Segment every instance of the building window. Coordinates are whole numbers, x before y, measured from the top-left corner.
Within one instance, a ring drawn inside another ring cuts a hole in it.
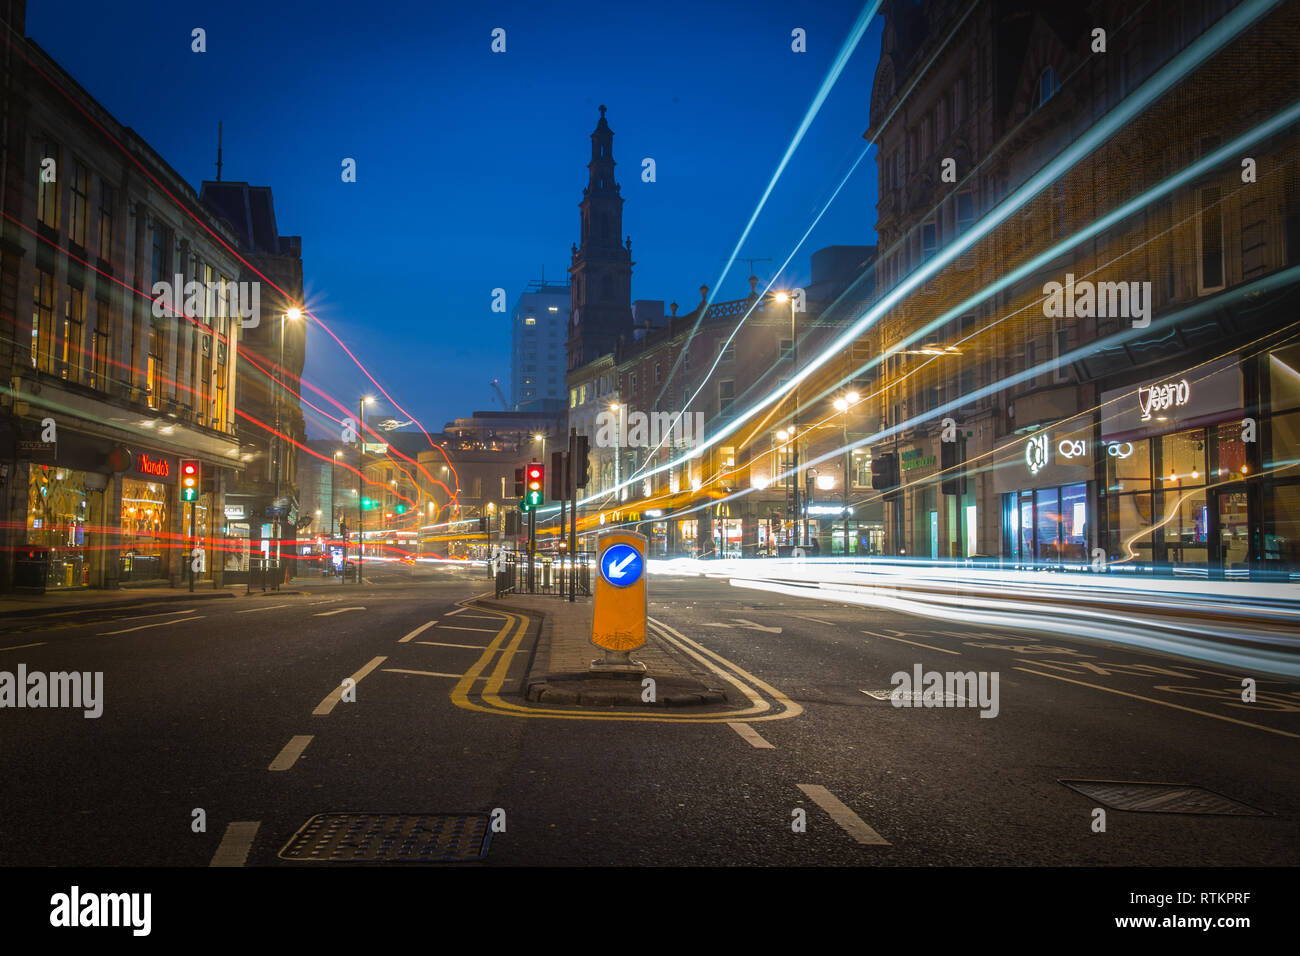
[[[735,394],[734,381],[730,380],[723,380],[718,382],[719,406],[719,411],[720,415],[726,415],[730,414],[734,403]]]
[[[527,326],[533,326],[536,324],[536,320],[534,316],[528,316],[524,318],[524,324]]]
[[[654,384],[658,385],[661,381],[661,366],[658,362],[654,366]]]
[[[969,191],[964,191],[956,194],[955,217],[955,228],[958,235],[963,234],[974,222],[974,212],[973,193]]]
[[[41,149],[42,167],[38,173],[37,209],[39,223],[53,230],[57,230],[59,226],[59,181],[46,182],[44,172],[44,160],[53,160],[56,174],[58,163],[58,148],[50,142],[45,142]]]
[[[937,223],[932,220],[921,225],[921,257],[923,262],[932,258],[937,251],[938,245],[938,232]]]
[[[636,373],[631,373],[630,378],[630,391],[634,394],[637,390],[638,384],[638,377]]]
[[[574,409],[577,405],[577,397],[578,393],[576,388],[570,388],[570,403],[569,407]]]
[[[170,274],[170,232],[166,227],[156,223],[153,230],[152,258],[153,282],[173,280]]]
[[[92,353],[89,368],[91,375],[90,385],[101,390],[107,390],[110,384],[109,365],[111,342],[112,317],[107,300],[98,300],[97,305],[97,321],[92,346]]]
[[[724,362],[734,361],[735,357],[735,348],[734,341],[725,343],[720,346],[720,360]]]
[[[690,353],[689,349],[685,349],[682,353],[683,369],[684,372],[689,372],[690,368]]]
[[[83,248],[87,246],[89,194],[89,173],[83,163],[73,160],[70,181],[71,208],[70,213],[70,238],[72,242]]]
[[[1041,108],[1059,89],[1059,80],[1053,67],[1047,66],[1040,74],[1038,83],[1037,100],[1037,106]]]
[[[84,325],[84,290],[68,287],[68,299],[65,302],[65,316],[61,349],[61,373],[63,378],[75,382],[80,382],[82,378],[82,337]]]
[[[153,326],[150,330],[149,339],[149,352],[147,362],[147,377],[146,382],[148,407],[155,409],[159,408],[161,377],[160,338],[157,327]]]
[[[54,276],[38,269],[34,295],[34,304],[31,346],[31,365],[38,371],[52,372],[53,348],[52,342],[53,334]]]
[[[793,340],[788,338],[783,338],[779,340],[779,358],[783,361],[791,358],[793,349]]]
[[[1217,186],[1200,190],[1201,211],[1199,217],[1199,230],[1198,239],[1200,263],[1200,290],[1202,294],[1223,288],[1225,284],[1222,210],[1219,204],[1220,191]]]
[[[101,190],[99,214],[98,257],[105,261],[111,261],[112,255],[112,242],[114,222],[114,189],[106,183],[101,183]]]
[[[1064,183],[1057,181],[1051,188],[1050,197],[1052,232],[1053,238],[1060,238],[1065,235],[1066,201]]]
[[[1061,358],[1069,352],[1068,341],[1068,330],[1063,327],[1058,327],[1054,332],[1053,341],[1055,365],[1055,381],[1060,382],[1066,382],[1069,378],[1069,367]]]

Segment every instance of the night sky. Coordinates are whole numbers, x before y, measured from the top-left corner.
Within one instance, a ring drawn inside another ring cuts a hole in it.
[[[197,14],[171,2],[65,3],[32,0],[27,32],[123,124],[136,129],[192,186],[215,177],[217,122],[224,122],[224,178],[272,186],[281,234],[302,236],[307,306],[339,336],[399,403],[432,432],[451,418],[498,406],[487,383],[496,376],[509,394],[510,315],[490,312],[492,288],[504,287],[510,307],[530,279],[563,280],[579,227],[578,211],[599,103],[607,104],[634,261],[633,298],[677,300],[685,313],[698,302],[700,284],[713,285],[862,6],[849,3],[458,4],[453,10],[425,3],[234,2],[206,5]],[[882,20],[876,17],[781,179],[741,254],[775,259],[755,266],[764,281],[791,250],[862,149]],[[824,245],[875,243],[876,167],[872,151],[782,276],[790,285],[807,282],[810,253]],[[305,378],[349,406],[374,387],[324,332],[310,333]],[[742,261],[726,276],[719,299],[746,295],[748,267]],[[656,159],[657,183],[641,183],[641,158]],[[342,158],[357,159],[357,183],[340,181]],[[191,29],[207,30],[207,53],[191,53]],[[792,53],[790,32],[806,29],[808,53]],[[507,53],[491,53],[491,31],[507,30]],[[309,432],[326,435],[320,417],[308,412]],[[381,400],[374,420],[399,413]]]

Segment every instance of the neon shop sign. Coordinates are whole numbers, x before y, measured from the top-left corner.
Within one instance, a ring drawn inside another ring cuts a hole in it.
[[[1190,384],[1184,379],[1176,383],[1169,383],[1152,386],[1143,386],[1138,388],[1138,399],[1141,412],[1141,422],[1151,421],[1153,413],[1187,405],[1190,400]]]

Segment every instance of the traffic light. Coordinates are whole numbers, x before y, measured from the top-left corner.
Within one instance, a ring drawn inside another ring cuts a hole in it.
[[[567,492],[564,486],[564,476],[566,452],[557,450],[552,453],[551,464],[550,496],[552,500],[563,500],[567,498]]]
[[[377,505],[377,500],[367,497],[363,497],[361,500],[361,506],[362,510],[373,510]]]
[[[896,488],[900,483],[899,461],[897,453],[887,453],[872,457],[871,466],[872,477],[871,486],[873,490],[886,491]]]
[[[485,534],[488,532],[488,524],[486,516],[480,516],[478,519],[479,532]]]
[[[530,509],[535,508],[543,502],[544,490],[545,468],[539,463],[534,462],[529,464],[526,469],[526,477],[525,500]]]
[[[573,488],[578,489],[586,488],[589,478],[589,441],[586,435],[577,435],[574,445],[574,459],[570,466],[573,471]]]
[[[962,463],[963,458],[960,440],[951,442],[941,442],[941,468],[944,474],[941,484],[942,493],[946,495],[960,496],[965,494],[967,489],[967,481]]]
[[[395,506],[395,512],[400,515],[405,513],[406,509],[406,505],[400,503]]]
[[[524,467],[515,468],[515,484],[514,493],[516,497],[522,498],[525,490],[524,485]]]
[[[186,502],[196,502],[200,493],[201,481],[201,463],[197,460],[181,460],[181,501]]]

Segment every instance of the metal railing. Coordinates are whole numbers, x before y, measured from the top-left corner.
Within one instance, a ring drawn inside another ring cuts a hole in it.
[[[279,559],[254,556],[249,558],[249,563],[246,593],[250,593],[256,588],[260,588],[261,592],[274,591],[279,591],[283,575],[282,569]]]
[[[587,596],[591,594],[590,577],[596,554],[591,551],[579,551],[572,555],[564,551],[536,551],[530,563],[528,551],[511,550],[499,552],[494,570],[495,591],[498,597],[508,593],[525,594],[548,594],[563,598],[570,594]]]

